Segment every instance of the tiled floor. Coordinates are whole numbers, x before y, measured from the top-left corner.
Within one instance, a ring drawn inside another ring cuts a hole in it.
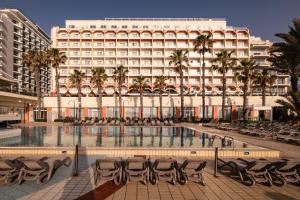
[[[238,181],[219,174],[217,178],[212,175],[211,164],[204,174],[205,180],[205,186],[190,182],[184,186],[177,184],[178,185],[173,185],[166,182],[161,182],[156,185],[149,184],[145,185],[141,183],[131,182],[120,189],[107,198],[110,200],[150,200],[159,199],[163,200],[174,199],[208,199],[229,200],[234,199],[238,200],[243,199],[269,199],[292,200],[300,199],[300,186],[290,185],[282,187],[273,186],[271,187],[258,184],[251,187],[243,185]],[[61,182],[48,187],[42,190],[20,198],[22,200],[36,200],[40,199],[47,200],[68,200],[75,199],[90,191],[95,188],[93,181],[93,171],[91,168],[82,172],[79,177],[70,178]]]

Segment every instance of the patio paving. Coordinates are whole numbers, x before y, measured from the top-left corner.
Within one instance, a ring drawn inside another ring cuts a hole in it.
[[[212,173],[211,166],[210,165],[204,174],[205,182],[206,186],[191,182],[183,186],[178,184],[177,185],[173,185],[166,182],[160,182],[156,185],[149,184],[145,185],[141,183],[133,182],[123,186],[105,199],[112,200],[156,200],[160,199],[165,200],[185,199],[226,200],[255,199],[268,199],[293,200],[300,199],[300,187],[293,185],[287,185],[283,187],[272,186],[272,187],[259,184],[251,187],[243,185],[238,181],[219,174],[217,178],[214,177]],[[96,187],[93,183],[93,171],[91,168],[81,173],[78,177],[73,177],[56,184],[50,186],[37,192],[30,194],[18,199],[23,200],[36,200],[40,199],[47,200],[67,200],[76,199],[88,192],[96,188]],[[92,199],[103,199],[100,193],[95,193],[95,197]]]

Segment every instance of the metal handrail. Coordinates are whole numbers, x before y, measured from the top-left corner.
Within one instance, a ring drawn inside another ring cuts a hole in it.
[[[72,175],[74,176],[78,176],[78,153],[79,149],[78,144],[76,144],[75,149],[74,162],[74,166]]]

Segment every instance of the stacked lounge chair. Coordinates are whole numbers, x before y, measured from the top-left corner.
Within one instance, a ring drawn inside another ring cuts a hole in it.
[[[203,184],[201,185],[204,185],[203,172],[207,162],[206,161],[195,159],[197,160],[187,159],[181,164],[177,164],[179,165],[178,169],[180,180],[181,183],[183,184],[187,183],[188,180]]]
[[[17,159],[21,157],[11,157],[9,158],[0,158],[0,181],[4,181],[6,184],[10,183],[16,178],[19,176],[20,170],[22,166],[22,164]]]
[[[104,181],[113,180],[116,185],[118,185],[121,183],[122,179],[122,170],[121,159],[111,158],[102,158],[104,159],[99,159],[96,161],[95,176],[95,184],[99,183],[97,182],[102,180]]]
[[[169,158],[158,158],[160,159],[156,159],[151,167],[151,175],[150,175],[152,182],[156,184],[161,180],[168,181],[174,184],[176,183],[177,177],[177,170],[176,172],[177,166],[177,162],[175,159]]]
[[[284,160],[280,159],[271,160],[261,159],[240,159],[242,158],[234,159],[224,159],[219,158],[218,163],[218,169],[223,173],[229,173],[230,176],[240,178],[241,182],[245,184],[250,186],[256,183],[263,183],[267,184],[271,186],[273,183],[278,186],[283,186],[285,182],[284,179],[276,174],[274,170],[279,166],[285,162]]]
[[[148,183],[149,179],[149,162],[147,159],[139,158],[130,158],[125,161],[125,179],[127,184],[130,181],[142,181],[144,184]]]
[[[28,181],[33,180],[37,182],[37,184],[38,184],[42,183],[45,178],[47,182],[48,181],[49,181],[53,175],[54,171],[58,168],[63,165],[68,166],[70,166],[71,162],[71,161],[70,157],[63,155],[61,156],[48,157],[44,157],[26,158],[20,159],[23,165],[20,171],[18,179],[18,183],[20,184],[24,181]]]

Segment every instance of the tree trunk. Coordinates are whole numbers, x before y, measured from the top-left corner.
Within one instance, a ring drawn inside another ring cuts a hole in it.
[[[205,59],[205,55],[204,57],[205,52],[203,52],[202,55],[202,118],[205,118],[205,108],[206,110],[205,103],[205,61],[204,63]]]
[[[142,120],[143,116],[143,94],[144,93],[140,92],[140,117]]]
[[[183,72],[181,72],[180,75],[180,92],[181,106],[181,115],[180,120],[183,121],[184,117],[184,100],[183,85]]]
[[[98,115],[100,121],[102,118],[102,87],[98,85],[98,106],[99,108]]]
[[[78,85],[78,110],[79,108],[78,115],[79,117],[77,118],[81,119],[81,86],[79,82]]]
[[[249,85],[248,80],[246,80],[243,87],[243,94],[244,92],[243,97],[243,120],[248,120],[248,83]]]
[[[223,89],[222,96],[222,120],[225,120],[225,104],[226,90],[226,83],[225,72],[223,72],[222,80],[223,84],[223,86],[222,91]]]
[[[36,67],[35,70],[35,76],[34,74],[36,86],[36,91],[38,99],[37,103],[38,111],[37,115],[40,120],[41,116],[41,92],[40,77],[40,71],[38,67]]]
[[[60,75],[59,77],[58,67],[55,67],[56,75],[55,79],[56,83],[56,89],[57,101],[58,115],[58,119],[61,119],[62,118],[61,103],[61,98],[59,86],[59,79]]]
[[[294,76],[296,75],[292,76],[291,77],[291,87],[293,92],[297,92],[298,90],[298,76]]]
[[[122,94],[121,93],[122,89],[121,85],[122,86],[121,80],[119,80],[119,117],[121,121],[122,115]]]
[[[266,102],[265,104],[266,100],[266,86],[262,86],[262,106],[265,106]]]
[[[160,91],[159,95],[160,109],[160,117],[159,115],[161,121],[163,117],[162,101],[162,92]]]

